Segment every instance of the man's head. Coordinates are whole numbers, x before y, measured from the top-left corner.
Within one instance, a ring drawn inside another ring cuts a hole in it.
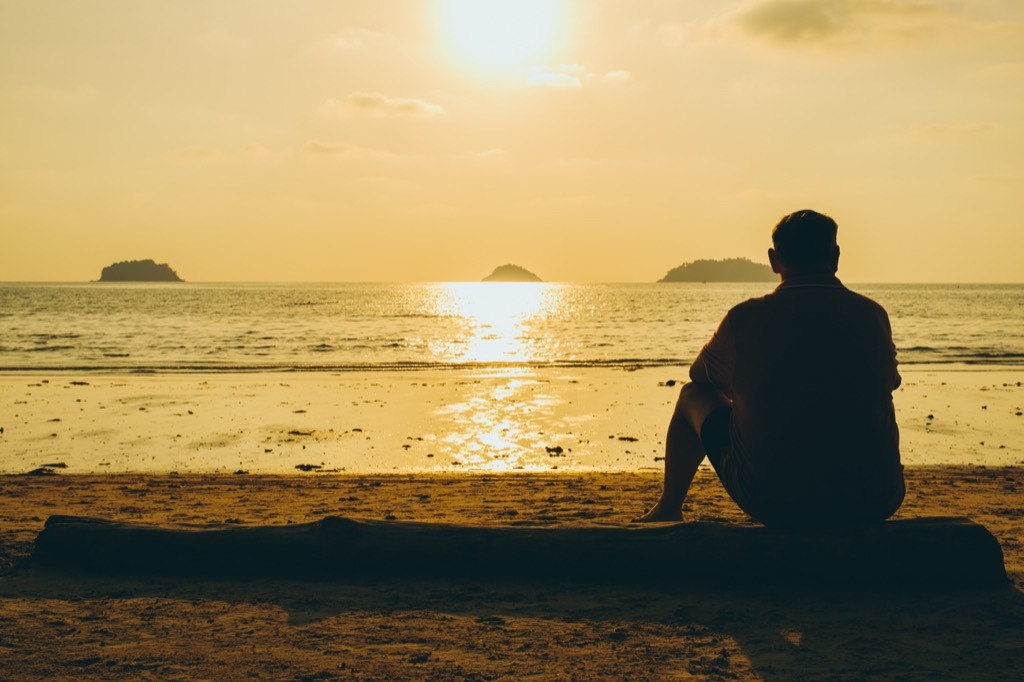
[[[832,218],[812,210],[802,210],[784,216],[774,228],[772,234],[774,248],[769,250],[769,258],[773,271],[785,277],[806,274],[835,273],[838,267],[839,249],[837,242],[837,224]]]

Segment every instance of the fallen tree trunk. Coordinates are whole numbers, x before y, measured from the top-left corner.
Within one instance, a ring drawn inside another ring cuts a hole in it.
[[[967,585],[994,584],[1007,582],[1000,543],[982,526],[961,518],[923,518],[833,529],[784,530],[717,523],[620,526],[483,526],[356,520],[337,516],[306,524],[188,530],[129,524],[71,516],[52,516],[37,538],[32,563],[65,570],[235,576],[456,578],[567,581],[593,580],[644,583],[690,579],[733,583],[777,581],[828,583],[907,583],[938,582]]]

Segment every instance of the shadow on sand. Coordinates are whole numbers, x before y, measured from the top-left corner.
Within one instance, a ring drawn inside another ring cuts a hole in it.
[[[29,679],[31,675],[82,675],[89,667],[129,665],[113,656],[113,645],[135,650],[132,666],[147,666],[158,675],[181,665],[181,651],[191,650],[218,672],[216,651],[242,650],[276,679],[348,679],[360,669],[367,678],[499,679],[538,674],[545,678],[663,679],[672,678],[794,680],[835,679],[898,679],[1017,680],[1024,669],[1024,594],[1010,586],[948,592],[933,586],[896,590],[867,587],[708,587],[697,585],[650,588],[569,582],[518,584],[502,581],[386,580],[329,581],[264,579],[230,580],[84,575],[26,566],[0,579],[0,598],[16,605],[21,617],[4,625],[0,673],[14,658],[23,657],[23,666],[7,669],[5,679]],[[22,649],[49,632],[61,645],[44,648],[35,659]],[[146,643],[162,641],[170,650]]]

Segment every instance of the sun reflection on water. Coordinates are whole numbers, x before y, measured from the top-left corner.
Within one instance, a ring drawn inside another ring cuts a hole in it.
[[[447,424],[445,440],[460,463],[476,470],[503,471],[548,468],[549,464],[539,457],[542,422],[554,407],[553,398],[542,382],[537,381],[535,369],[521,364],[551,360],[533,337],[531,327],[542,319],[564,313],[564,286],[542,283],[490,283],[451,283],[439,285],[434,298],[435,314],[452,317],[454,327],[451,336],[438,344],[433,350],[443,360],[454,363],[471,363],[503,365],[482,370],[485,382],[468,381],[460,393],[460,399],[440,407],[436,414]]]
[[[439,285],[434,302],[436,314],[449,315],[459,321],[451,337],[438,343],[434,350],[437,355],[450,362],[497,363],[516,363],[548,360],[534,343],[530,335],[530,327],[536,320],[558,314],[562,305],[562,286],[543,283],[450,283]]]
[[[456,461],[472,469],[497,472],[517,470],[545,470],[552,466],[540,440],[544,437],[544,426],[552,421],[552,410],[561,404],[546,383],[538,380],[534,369],[518,367],[486,370],[465,381],[459,391],[460,399],[437,408],[436,415],[444,421],[446,434],[442,439],[450,449]]]

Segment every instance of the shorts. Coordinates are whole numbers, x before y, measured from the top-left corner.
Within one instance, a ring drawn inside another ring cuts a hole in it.
[[[757,521],[772,526],[802,526],[820,524],[880,522],[894,513],[903,501],[905,490],[901,466],[897,482],[890,496],[848,508],[830,509],[826,506],[818,506],[811,515],[806,507],[798,502],[792,506],[786,501],[796,496],[781,494],[776,489],[765,489],[750,476],[742,459],[734,450],[731,435],[732,406],[724,406],[714,411],[705,419],[700,431],[700,439],[706,455],[727,493],[742,510]]]
[[[719,479],[729,495],[738,506],[751,517],[764,523],[765,515],[753,492],[749,476],[733,450],[731,434],[732,406],[723,406],[712,412],[705,420],[701,427],[700,438],[702,446]]]
[[[730,428],[732,406],[724,406],[715,410],[707,417],[702,425],[700,433],[700,439],[706,455],[717,471],[722,457],[730,450],[732,446]]]

